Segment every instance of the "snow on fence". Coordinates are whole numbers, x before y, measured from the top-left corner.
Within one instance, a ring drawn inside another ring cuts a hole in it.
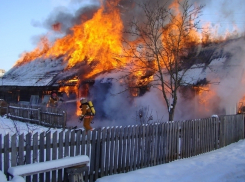
[[[3,136],[0,135],[0,142],[4,139],[4,143],[0,143],[0,170],[6,174],[9,167],[13,166],[60,159],[68,156],[87,155],[90,159],[90,165],[88,170],[83,173],[85,182],[91,182],[96,180],[97,178],[113,174],[122,173],[138,169],[157,165],[173,161],[182,158],[186,158],[214,150],[225,146],[244,138],[244,115],[231,115],[229,116],[222,116],[218,119],[212,118],[184,121],[178,121],[152,124],[122,127],[100,128],[88,132],[79,130],[73,130],[63,131],[59,133],[45,133],[31,135],[30,133],[25,136],[23,134],[17,137],[16,135],[11,136],[7,135]],[[63,169],[57,170],[26,177],[27,182],[32,181],[50,181],[55,178],[59,181],[68,179]]]
[[[8,117],[12,118],[10,119],[15,119],[28,122],[37,124],[49,127],[64,128],[66,127],[66,112],[64,111],[60,111],[59,109],[55,108],[44,107],[34,106],[27,106],[16,104],[11,104],[4,108],[0,106],[0,109],[5,109]]]

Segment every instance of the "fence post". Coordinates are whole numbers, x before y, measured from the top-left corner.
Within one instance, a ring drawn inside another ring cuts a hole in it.
[[[65,111],[63,111],[63,124],[62,122],[63,130],[66,126],[66,118],[67,116]]]
[[[40,125],[41,123],[41,108],[38,108],[38,119]]]
[[[8,118],[9,112],[9,103],[6,108],[6,113]]]

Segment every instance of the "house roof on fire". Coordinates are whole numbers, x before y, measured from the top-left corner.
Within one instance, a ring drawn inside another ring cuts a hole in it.
[[[17,66],[15,66],[7,72],[5,74],[0,80],[0,86],[62,86],[65,80],[68,80],[77,76],[81,75],[84,70],[80,68],[85,65],[77,65],[70,69],[66,69],[67,63],[61,58],[54,59],[37,59],[27,63]],[[190,68],[184,78],[184,82],[191,84],[198,84],[201,80],[206,79],[207,75],[210,71],[217,71],[224,68],[224,64],[229,60],[231,56],[227,48],[230,44],[234,44],[234,41],[239,41],[244,43],[244,38],[241,38],[230,41],[227,41],[222,43],[208,46],[204,48],[196,48],[192,53],[196,56],[191,56],[191,59],[187,59],[190,63]],[[80,64],[85,64],[84,62]]]

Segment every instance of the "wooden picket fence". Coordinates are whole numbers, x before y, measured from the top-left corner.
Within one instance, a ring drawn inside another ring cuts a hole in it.
[[[88,132],[79,130],[68,130],[57,133],[44,132],[40,134],[37,133],[17,136],[16,134],[12,136],[7,135],[3,136],[0,135],[0,168],[7,176],[7,171],[10,166],[22,165],[26,164],[53,160],[66,157],[67,156],[88,155],[91,160],[89,170],[84,172],[85,182],[91,182],[101,177],[109,175],[128,172],[138,169],[157,165],[173,161],[179,159],[190,157],[217,149],[238,141],[244,138],[244,115],[232,115],[230,116],[222,116],[218,119],[214,118],[210,118],[186,121],[179,121],[159,123],[155,123],[147,125],[141,125],[122,127],[100,128]],[[35,181],[43,182],[54,181],[67,181],[67,176],[62,169],[41,174],[26,177],[26,182]]]
[[[6,107],[0,107],[0,111],[1,109],[5,109],[8,117],[12,119],[14,119],[32,123],[38,124],[43,126],[59,128],[65,128],[66,126],[66,112],[62,110],[56,108],[46,107],[34,106],[15,104],[11,104]]]

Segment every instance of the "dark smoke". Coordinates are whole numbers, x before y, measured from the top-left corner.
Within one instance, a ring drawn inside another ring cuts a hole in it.
[[[79,9],[73,14],[70,13],[66,11],[60,11],[58,10],[56,11],[48,17],[44,23],[44,27],[47,29],[52,29],[52,25],[56,23],[60,23],[61,25],[61,33],[66,33],[64,34],[70,33],[70,28],[77,24],[79,24],[92,18],[94,13],[97,11],[98,7],[99,6],[92,5],[91,6],[85,7],[83,7]]]

